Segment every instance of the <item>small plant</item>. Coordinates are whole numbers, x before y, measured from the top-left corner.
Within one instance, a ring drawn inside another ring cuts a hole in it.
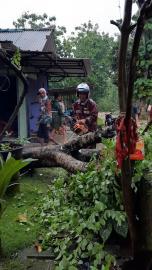
[[[14,143],[21,144],[23,145],[27,143],[30,143],[30,138],[16,138],[14,141]]]
[[[0,151],[8,151],[12,150],[11,144],[8,142],[6,143],[0,143]]]
[[[11,156],[11,153],[9,153],[7,158],[5,162],[1,156],[0,159],[0,199],[2,199],[8,186],[13,175],[19,171],[21,169],[29,164],[32,160],[32,159],[21,160],[17,160]]]
[[[13,140],[8,140],[0,142],[0,151],[10,151],[16,148],[17,147],[24,145],[26,143],[30,143],[29,139],[31,138],[16,138]]]

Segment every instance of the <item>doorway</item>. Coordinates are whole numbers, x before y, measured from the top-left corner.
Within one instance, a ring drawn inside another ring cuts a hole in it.
[[[17,81],[15,76],[6,76],[9,80],[9,84],[7,81],[7,85],[4,85],[4,79],[3,75],[0,75],[0,132],[1,132],[4,126],[8,121],[11,115],[12,114],[17,103]],[[16,118],[12,126],[8,132],[12,131],[12,136],[15,137],[18,135],[18,119]]]

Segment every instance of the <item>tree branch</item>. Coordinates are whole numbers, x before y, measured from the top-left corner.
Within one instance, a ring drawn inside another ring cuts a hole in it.
[[[137,24],[136,23],[131,25],[130,25],[129,29],[129,33],[130,33],[136,28]]]
[[[126,110],[127,89],[127,82],[126,61],[128,44],[129,36],[129,29],[131,20],[132,4],[132,0],[126,0],[125,2],[125,6],[124,17],[123,22],[121,28],[121,36],[119,54],[119,62],[118,67],[119,65],[118,72],[118,86],[119,98],[119,102],[120,112],[125,112]]]
[[[113,20],[110,20],[110,23],[116,26],[117,26],[117,27],[121,32],[121,24]]]
[[[80,161],[65,153],[61,151],[56,151],[55,149],[53,150],[46,146],[47,147],[41,147],[27,148],[29,149],[23,152],[23,157],[25,158],[30,157],[34,159],[38,159],[38,165],[44,167],[44,166],[49,167],[55,166],[57,167],[61,167],[67,170],[72,173],[79,171],[84,172],[86,171],[87,167],[87,163],[85,162]]]
[[[34,167],[40,166],[45,167],[59,166],[64,168],[71,172],[82,171],[86,171],[87,167],[87,163],[76,159],[70,155],[71,153],[72,152],[83,148],[93,143],[101,142],[101,133],[97,132],[91,132],[89,133],[81,136],[76,139],[71,141],[64,145],[51,145],[51,144],[44,146],[40,146],[40,144],[36,144],[36,145],[31,143],[24,146],[23,151],[23,157],[26,158],[31,157],[38,160],[31,165]],[[90,153],[85,153],[89,156],[92,150],[92,156],[94,153],[97,157],[101,156],[101,149],[100,151],[93,149],[88,149]],[[85,158],[86,157],[84,152],[83,151],[80,153],[82,158],[83,154]]]
[[[97,131],[95,132],[90,132],[84,135],[70,141],[62,146],[62,151],[64,151],[68,153],[70,152],[84,148],[85,148],[90,145],[96,143],[100,143],[101,141],[102,136],[102,132]]]
[[[149,0],[149,4],[146,9],[145,11],[145,15],[147,20],[151,18],[152,16],[152,1]]]

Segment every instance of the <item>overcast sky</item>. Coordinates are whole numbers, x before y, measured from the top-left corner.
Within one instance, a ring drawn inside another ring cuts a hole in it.
[[[56,23],[57,25],[66,26],[68,33],[74,30],[74,27],[79,25],[90,20],[94,23],[98,23],[101,31],[107,32],[111,35],[118,31],[116,27],[110,24],[110,20],[112,19],[116,20],[121,18],[123,14],[125,0],[5,0],[1,2],[0,15],[0,28],[13,28],[12,22],[21,16],[21,14],[27,11],[35,13],[41,15],[45,12],[49,16],[55,16],[57,20]]]

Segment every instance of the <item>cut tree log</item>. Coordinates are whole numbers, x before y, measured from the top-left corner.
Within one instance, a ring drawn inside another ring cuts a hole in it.
[[[82,172],[86,171],[88,162],[85,162],[81,161],[75,158],[70,154],[74,152],[74,151],[78,151],[83,148],[93,144],[101,142],[101,136],[102,138],[101,132],[91,132],[68,142],[67,144],[61,145],[53,145],[49,144],[45,146],[41,146],[38,144],[28,144],[24,146],[23,153],[23,157],[26,158],[31,157],[29,158],[37,159],[37,161],[33,162],[33,167],[61,167],[73,173],[77,171],[82,171]],[[100,150],[90,149],[88,149],[89,155],[91,156],[91,152],[92,150],[92,155],[96,152],[97,156],[99,156],[99,154]]]
[[[90,132],[86,134],[79,136],[76,138],[72,140],[71,140],[67,143],[62,146],[62,151],[64,151],[68,153],[74,151],[84,148],[86,148],[90,146],[90,145],[94,145],[96,143],[100,143],[102,138],[102,131],[98,131],[94,132]]]

